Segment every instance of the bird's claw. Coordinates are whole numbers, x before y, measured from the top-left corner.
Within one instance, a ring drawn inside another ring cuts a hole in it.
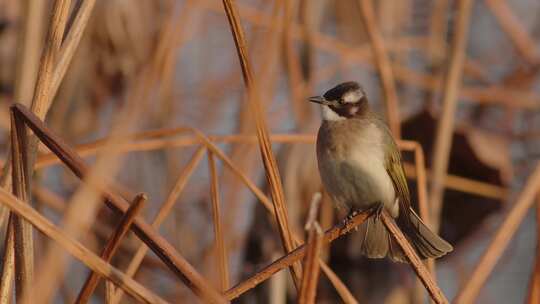
[[[351,210],[347,216],[347,220],[349,221],[353,219],[355,216],[359,214],[359,212],[358,211],[353,209],[354,210]]]
[[[382,203],[377,203],[377,205],[373,208],[375,208],[374,213],[376,220],[380,220],[384,209],[384,204]]]
[[[354,209],[351,209],[347,216],[343,219],[343,223],[344,225],[348,225],[352,220],[355,216],[359,214],[359,211]],[[358,226],[354,227],[355,232],[356,231],[358,231]]]

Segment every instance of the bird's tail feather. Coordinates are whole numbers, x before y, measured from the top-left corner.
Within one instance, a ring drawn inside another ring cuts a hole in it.
[[[397,243],[388,232],[381,219],[371,215],[359,228],[360,239],[361,241],[360,252],[368,258],[383,258],[387,256],[393,260],[399,262],[407,262],[407,258]],[[433,232],[425,225],[411,208],[409,212],[405,212],[407,219],[398,218],[398,225],[414,248],[421,259],[440,257],[453,250],[451,245]]]
[[[421,259],[430,258],[438,258],[452,251],[453,247],[447,242],[428,228],[411,207],[408,212],[406,212],[398,218],[398,224],[413,246],[416,250]]]

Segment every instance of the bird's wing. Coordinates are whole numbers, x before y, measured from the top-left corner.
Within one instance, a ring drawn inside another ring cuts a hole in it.
[[[411,204],[410,199],[410,195],[405,175],[403,166],[401,160],[401,155],[399,150],[388,129],[385,127],[385,131],[389,133],[387,137],[389,142],[387,144],[390,146],[385,156],[385,168],[393,183],[394,188],[396,195],[399,200],[400,208],[400,212],[406,211],[410,208]]]
[[[438,257],[452,251],[452,246],[431,231],[421,220],[411,207],[410,195],[402,163],[401,162],[401,156],[396,144],[392,138],[390,136],[391,148],[386,157],[385,167],[393,183],[395,191],[399,201],[399,214],[396,222],[413,247],[414,247],[421,258],[434,257]]]

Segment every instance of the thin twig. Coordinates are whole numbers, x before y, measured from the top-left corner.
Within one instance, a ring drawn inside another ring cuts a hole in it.
[[[16,296],[18,301],[21,301],[23,294],[29,292],[32,287],[34,272],[34,255],[33,230],[31,225],[17,216],[13,214],[13,225],[8,228],[14,228],[15,238],[15,262]],[[13,194],[22,201],[29,203],[29,194],[31,177],[30,174],[31,170],[28,166],[28,146],[24,123],[15,117],[13,112],[11,112],[11,144],[12,166],[12,186]]]
[[[424,152],[422,146],[417,142],[412,142],[415,159],[416,179],[417,185],[418,199],[418,203],[420,216],[424,223],[431,229],[433,229],[430,219],[429,214],[429,208],[427,200],[427,189],[426,170]],[[435,260],[431,258],[427,260],[427,265],[430,273],[436,282],[435,264]]]
[[[248,101],[254,116],[257,132],[257,136],[267,179],[273,200],[276,218],[285,252],[290,252],[294,249],[294,245],[291,232],[289,227],[287,211],[279,171],[277,167],[277,163],[273,154],[269,138],[267,125],[260,99],[257,83],[255,82],[248,57],[247,48],[242,27],[238,15],[237,9],[233,0],[223,0],[224,7],[234,39],[244,80],[248,93]],[[299,279],[301,276],[301,268],[299,263],[294,263],[291,268],[291,273],[296,286],[299,287]]]
[[[110,262],[113,256],[119,247],[122,240],[129,230],[133,221],[148,199],[145,194],[141,193],[136,196],[129,208],[123,216],[117,228],[109,239],[100,256],[103,261]],[[91,272],[83,285],[83,287],[77,297],[76,303],[88,303],[92,294],[99,283],[99,275],[95,272]]]
[[[14,225],[13,220],[14,215],[10,212],[4,245],[4,252],[2,260],[2,271],[0,283],[0,304],[7,304],[11,303],[13,282],[15,273],[14,240],[15,238],[14,230],[15,230],[12,226]]]
[[[313,196],[305,229],[307,233],[306,240],[306,254],[304,258],[303,269],[304,270],[301,285],[300,292],[298,298],[298,303],[303,304],[315,303],[316,293],[320,270],[319,255],[322,245],[323,232],[317,220],[321,198],[321,193],[317,193]]]
[[[421,145],[417,142],[413,142],[414,146],[415,164],[417,181],[418,203],[420,216],[424,223],[431,229],[432,229],[430,222],[429,209],[427,199],[427,187],[426,174],[425,159],[423,149]],[[430,273],[435,283],[437,282],[437,278],[435,266],[435,259],[429,257],[425,262]],[[420,279],[417,279],[416,283],[416,287],[419,293],[418,302],[423,303],[422,293],[422,283]]]
[[[535,265],[534,269],[532,273],[529,285],[529,289],[527,303],[530,304],[540,303],[540,195],[537,195],[536,204],[536,217],[537,239],[536,250]]]
[[[507,188],[497,185],[455,175],[447,174],[444,183],[445,188],[476,195],[501,201],[502,204],[508,196],[509,192]],[[412,164],[405,162],[403,163],[405,171],[407,177],[412,178],[417,178],[416,170]],[[426,173],[429,180],[432,175],[431,170],[426,171]]]
[[[213,153],[209,151],[208,154],[208,159],[211,182],[211,194],[212,208],[214,227],[215,242],[217,251],[217,260],[219,268],[221,290],[224,291],[228,289],[230,285],[229,280],[229,276],[227,252],[225,245],[221,221],[219,186],[219,177],[217,172],[216,163]]]
[[[71,4],[71,0],[56,0],[54,4],[53,13],[50,23],[44,50],[41,59],[40,67],[34,92],[32,103],[30,109],[38,117],[43,120],[50,106],[52,99],[50,96],[50,84],[54,73],[54,69],[58,56],[64,35],[66,25],[69,15],[69,11]]]
[[[105,287],[105,303],[108,304],[112,304],[112,303],[115,293],[114,285],[108,281],[107,280]]]
[[[72,24],[62,44],[62,47],[57,57],[57,61],[55,66],[50,85],[48,99],[47,103],[51,103],[52,98],[54,98],[63,79],[80,42],[85,29],[86,29],[87,25],[96,2],[96,0],[83,0],[79,8]]]
[[[279,40],[283,27],[281,23],[281,7],[284,3],[280,1],[268,2],[268,10],[270,12],[270,25],[268,33],[265,39],[269,47],[263,49],[263,54],[260,55],[261,63],[259,71],[259,75],[267,80],[263,89],[268,94],[272,94],[278,82],[279,76],[274,68],[279,61]],[[232,174],[230,170],[224,170],[221,176],[221,183],[227,190],[224,194],[224,199],[227,203],[227,208],[223,210],[223,227],[230,240],[246,239],[249,230],[245,229],[236,229],[236,222],[239,216],[243,216],[245,208],[240,208],[240,204],[244,203],[242,183]],[[260,165],[256,152],[255,147],[251,145],[240,144],[231,146],[230,153],[230,159],[237,164],[239,169],[249,175],[253,176],[258,172]],[[236,114],[237,122],[235,129],[239,134],[249,134],[253,133],[253,117],[249,106],[240,106]],[[223,4],[218,1],[213,1],[218,9],[220,14],[223,13]],[[282,277],[277,281],[286,282],[287,278]],[[234,248],[242,243],[233,243]],[[291,275],[287,272],[284,276]],[[236,77],[230,79],[236,81]],[[196,1],[200,5],[201,1]]]
[[[530,208],[534,203],[535,198],[539,191],[540,185],[540,164],[537,164],[535,170],[529,178],[524,188],[518,197],[516,202],[497,231],[492,241],[483,254],[469,278],[470,278],[461,288],[456,298],[453,302],[457,304],[463,304],[474,303],[476,298],[482,287],[493,270],[495,265],[512,238]]]
[[[411,266],[428,291],[432,298],[437,304],[448,303],[448,301],[418,256],[415,251],[401,231],[397,226],[391,216],[384,210],[381,214],[382,221],[392,236],[399,245],[405,254]]]
[[[446,174],[452,142],[452,135],[455,127],[454,122],[460,88],[461,88],[462,77],[470,19],[472,8],[472,0],[460,0],[458,7],[458,14],[455,33],[452,43],[452,48],[450,60],[450,65],[446,79],[444,90],[443,107],[440,119],[437,128],[437,133],[434,148],[433,174],[430,194],[431,212],[431,222],[434,231],[438,231],[439,227],[440,215],[442,208],[442,201],[444,190],[444,181]]]
[[[280,304],[287,303],[287,286],[289,282],[288,272],[283,271],[275,274],[269,278],[268,286],[268,304]],[[281,257],[280,253],[274,252],[270,259],[275,260]]]
[[[437,68],[442,63],[446,53],[446,39],[448,24],[447,16],[448,12],[449,0],[433,0],[432,11],[430,18],[430,27],[428,51],[428,57],[432,66]]]

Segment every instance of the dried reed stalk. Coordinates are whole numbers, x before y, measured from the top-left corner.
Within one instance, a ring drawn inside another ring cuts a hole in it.
[[[251,181],[247,175],[243,173],[223,151],[213,143],[201,132],[193,128],[193,132],[206,147],[210,151],[222,161],[248,188],[261,202],[268,211],[275,215],[273,205],[270,199]]]
[[[415,162],[415,172],[417,187],[418,199],[419,213],[421,218],[426,225],[432,229],[430,221],[429,212],[429,208],[427,200],[427,190],[426,169],[424,153],[422,146],[418,142],[414,141],[405,140],[401,140],[399,145],[402,150],[409,150],[414,152]],[[429,271],[435,281],[436,281],[435,267],[435,263],[434,259],[428,259],[427,264]]]
[[[105,287],[105,303],[107,304],[111,304],[114,302],[112,302],[115,292],[113,284],[112,284],[108,281],[107,280]]]
[[[124,215],[123,215],[119,224],[107,242],[101,253],[100,258],[106,262],[109,263],[119,247],[122,240],[129,230],[135,218],[148,199],[145,193],[137,194]],[[91,272],[87,278],[83,286],[76,299],[76,303],[88,303],[88,302],[99,282],[99,275],[95,272]]]
[[[529,289],[527,303],[529,304],[540,303],[540,195],[537,195],[536,212],[537,239],[535,265],[534,269],[531,275],[531,279],[529,285]]]
[[[67,21],[69,16],[69,10],[71,6],[71,0],[55,0],[53,10],[53,14],[50,21],[47,37],[45,43],[45,47],[42,54],[40,66],[30,110],[36,114],[39,118],[43,120],[50,106],[52,99],[49,95],[51,87],[50,84],[52,80],[55,66],[57,62],[58,55],[60,51]]]
[[[269,287],[268,296],[268,304],[282,304],[287,303],[287,286],[289,282],[288,277],[288,273],[283,271],[284,272],[279,272],[274,275],[270,278],[268,283]],[[280,254],[276,252],[271,256],[272,260],[278,259],[280,256]]]
[[[431,223],[434,231],[438,231],[440,223],[440,215],[442,208],[442,201],[444,190],[444,181],[446,174],[452,142],[452,137],[455,127],[454,122],[459,93],[461,86],[463,67],[465,59],[468,31],[472,7],[472,0],[460,0],[458,7],[458,16],[456,22],[455,34],[453,38],[451,51],[450,64],[444,87],[443,107],[440,120],[439,120],[434,148],[433,172],[430,196],[431,210]]]
[[[248,56],[247,48],[241,24],[238,16],[237,9],[232,0],[223,0],[224,7],[234,39],[244,80],[248,93],[248,101],[255,120],[258,140],[267,180],[270,188],[274,206],[276,218],[285,252],[291,252],[294,248],[291,232],[289,226],[287,213],[281,181],[276,161],[272,151],[268,133],[267,125],[260,99],[258,87],[254,80]],[[291,268],[291,273],[296,286],[299,287],[299,279],[301,276],[301,268],[299,263],[294,263]]]
[[[536,303],[540,301],[540,241],[538,241],[540,238],[540,195],[537,195],[536,212],[537,232],[537,242],[535,267],[533,272],[531,281],[529,289],[529,294],[528,298],[529,303]]]
[[[146,303],[167,303],[167,302],[121,272],[104,261],[77,241],[73,239],[65,232],[60,229],[28,205],[4,190],[0,188],[0,203],[7,207],[13,212],[17,214],[32,224],[37,229],[61,245],[67,251],[76,258],[94,271],[114,282],[119,287],[123,289],[139,301]]]
[[[420,216],[426,225],[431,228],[427,198],[427,193],[426,170],[424,153],[422,147],[418,142],[402,140],[401,143],[401,149],[413,151],[415,158],[415,171],[417,182],[418,203]],[[435,271],[435,260],[429,257],[425,262],[434,282],[437,283],[437,277]],[[422,298],[423,288],[421,280],[419,278],[416,282],[415,289],[416,293],[413,298],[416,298],[417,301],[423,303],[424,299]]]
[[[391,217],[385,210],[380,214],[384,224],[389,232],[399,245],[405,254],[411,266],[428,291],[433,301],[438,304],[445,303],[449,303],[444,295],[422,262],[417,255],[415,251],[401,231],[397,226]]]
[[[269,278],[277,272],[285,268],[302,259],[306,253],[306,246],[304,244],[257,272],[249,278],[226,291],[225,296],[228,300],[232,300],[249,290],[255,287]],[[348,221],[346,222],[342,222],[330,229],[326,231],[323,237],[323,246],[328,244],[340,237],[345,235],[355,228],[363,223],[367,218],[373,214],[374,209],[368,209],[368,210],[361,212]]]
[[[14,255],[15,247],[14,243],[15,235],[13,225],[14,225],[13,220],[14,215],[11,213],[9,216],[8,225],[6,231],[6,235],[4,245],[4,252],[2,260],[2,273],[0,283],[0,304],[7,304],[11,303],[12,299],[12,291],[13,283],[15,272],[15,259]]]
[[[25,293],[29,292],[32,287],[34,272],[34,250],[32,226],[27,222],[21,219],[17,215],[12,215],[13,225],[10,225],[8,229],[14,229],[15,264],[16,297],[19,302]],[[27,138],[24,125],[21,120],[16,119],[13,112],[11,114],[11,149],[12,171],[12,192],[19,200],[29,203],[29,196],[31,176],[30,174],[31,170],[28,166],[28,149]]]
[[[279,44],[279,40],[282,30],[282,24],[280,24],[280,17],[282,2],[278,1],[268,2],[268,11],[270,11],[270,25],[268,35],[263,43],[270,47],[265,47],[264,51],[261,55],[261,63],[259,71],[260,78],[268,79],[262,93],[265,96],[273,96],[279,75],[275,67],[278,63],[280,53]],[[234,247],[230,250],[238,250],[244,243],[235,240],[245,240],[249,231],[245,229],[241,230],[235,229],[235,221],[239,216],[243,216],[243,209],[238,206],[244,202],[243,194],[245,193],[241,182],[233,176],[230,170],[225,170],[221,176],[221,183],[227,190],[224,194],[223,200],[227,202],[227,208],[223,210],[223,228],[230,242]],[[240,169],[249,176],[254,176],[258,174],[260,166],[255,146],[242,144],[231,146],[230,156],[231,160],[238,164]],[[240,106],[236,115],[237,119],[237,123],[235,127],[236,131],[241,134],[249,134],[253,133],[253,117],[249,106]],[[214,1],[221,15],[223,12],[223,5],[218,1]],[[237,277],[239,273],[236,269],[230,275]],[[229,78],[236,83],[238,79],[234,76]],[[198,1],[199,6],[202,1]]]
[[[224,291],[228,289],[230,285],[229,278],[228,261],[227,254],[222,227],[221,220],[219,188],[219,177],[217,171],[215,158],[212,152],[208,152],[208,159],[211,182],[211,193],[212,209],[214,226],[215,244],[217,252],[217,260],[219,268],[221,290]]]
[[[54,70],[50,84],[49,95],[45,96],[47,105],[51,103],[64,77],[82,37],[82,35],[87,26],[90,17],[96,2],[96,0],[83,0],[80,4],[72,23],[70,27],[60,50],[56,59]]]
[[[321,193],[316,193],[312,199],[305,228],[306,232],[306,253],[304,259],[303,267],[304,271],[301,284],[300,292],[298,298],[298,303],[303,304],[315,303],[317,286],[320,270],[319,256],[322,245],[323,232],[317,220],[321,198]]]
[[[502,204],[508,195],[508,190],[507,188],[492,184],[450,174],[447,174],[445,178],[445,182],[444,184],[445,188],[454,190],[479,196],[499,200]],[[417,178],[416,170],[412,164],[404,162],[403,164],[407,178]],[[429,169],[426,173],[429,180],[429,178],[433,175]]]
[[[185,187],[190,177],[191,177],[204,155],[205,149],[204,147],[199,147],[180,174],[175,183],[172,190],[169,193],[165,201],[160,208],[151,225],[154,229],[158,229],[171,211],[181,193]],[[133,277],[139,268],[149,249],[145,244],[141,244],[141,246],[137,249],[135,254],[131,260],[126,271],[126,276]],[[110,302],[115,304],[120,302],[124,293],[122,290],[117,290],[114,294]]]
[[[493,270],[495,265],[520,225],[531,206],[533,205],[535,198],[538,194],[540,186],[540,164],[537,164],[535,169],[529,178],[524,188],[518,197],[515,203],[498,230],[490,244],[486,249],[483,255],[470,276],[468,281],[462,286],[456,298],[453,302],[459,304],[474,303],[476,298],[482,287]]]
[[[528,64],[533,65],[540,63],[540,59],[537,44],[524,27],[522,23],[513,12],[506,0],[484,0],[485,4],[491,11],[499,23],[503,31],[507,34],[519,53]]]
[[[384,39],[378,27],[373,6],[373,0],[358,0],[362,17],[361,19],[368,35],[378,70],[380,74],[383,89],[384,99],[386,107],[386,113],[390,129],[395,138],[401,138],[400,124],[399,105],[397,91],[392,69],[391,61],[385,46]]]
[[[155,252],[166,265],[198,295],[210,302],[215,303],[223,303],[225,302],[219,293],[209,285],[206,281],[167,241],[141,218],[137,217],[132,228],[137,235]],[[12,108],[25,122],[42,141],[48,148],[60,157],[75,175],[83,179],[88,175],[89,170],[81,159],[70,147],[65,144],[55,135],[33,114],[20,105],[16,104]],[[129,205],[124,199],[108,189],[105,185],[97,183],[96,185],[103,194],[106,199],[105,203],[114,211],[121,214],[125,213]]]
[[[433,67],[439,66],[443,61],[446,56],[446,38],[448,26],[447,13],[448,15],[448,9],[450,2],[449,0],[433,0],[432,13],[430,16],[430,27],[428,51],[428,57]]]

